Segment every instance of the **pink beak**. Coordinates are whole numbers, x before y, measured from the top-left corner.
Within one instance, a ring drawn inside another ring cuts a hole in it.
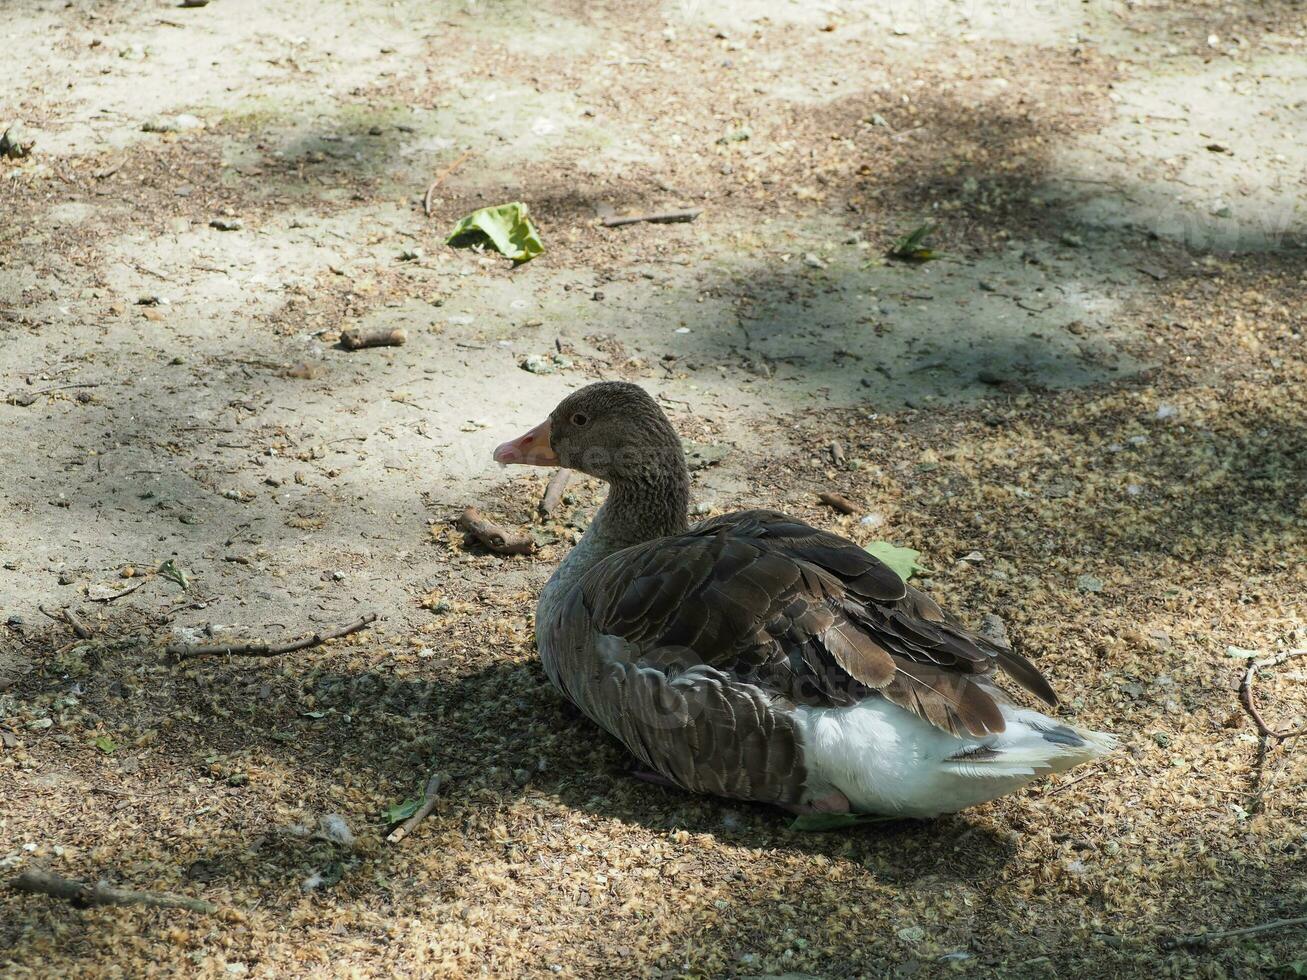
[[[532,429],[522,436],[504,443],[496,448],[493,457],[496,462],[503,464],[522,464],[546,466],[558,466],[560,461],[550,444],[550,424],[547,420]]]

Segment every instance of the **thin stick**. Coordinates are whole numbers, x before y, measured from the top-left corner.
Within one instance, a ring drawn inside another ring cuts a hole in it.
[[[1041,798],[1049,797],[1057,794],[1082,781],[1092,776],[1099,775],[1102,771],[1101,767],[1095,767],[1067,781],[1061,783],[1039,794]]]
[[[89,639],[94,635],[94,631],[70,608],[63,609],[63,616],[77,637],[81,639]]]
[[[66,900],[77,906],[140,904],[163,908],[180,908],[192,911],[211,914],[218,911],[217,906],[202,900],[164,893],[139,891],[115,888],[101,880],[93,885],[80,881],[65,878],[40,869],[28,869],[10,882],[12,890],[34,894],[43,894]]]
[[[1307,648],[1288,652],[1249,664],[1240,683],[1239,692],[1240,703],[1252,719],[1258,731],[1263,737],[1280,741],[1307,734],[1307,727],[1295,730],[1287,730],[1279,731],[1271,729],[1264,720],[1258,709],[1254,698],[1253,687],[1257,671],[1272,668],[1299,657],[1307,656]]]
[[[468,506],[458,520],[462,528],[491,551],[501,555],[522,555],[531,553],[534,549],[534,543],[530,537],[522,533],[510,530],[494,523],[479,512],[475,507]]]
[[[1204,945],[1217,940],[1253,934],[1285,928],[1307,925],[1307,916],[1291,919],[1282,919],[1242,928],[1170,938],[1163,944],[1165,948],[1174,948],[1184,946]]]
[[[539,507],[540,513],[546,517],[552,516],[559,506],[564,493],[573,472],[565,468],[560,468],[553,475],[549,481]]]
[[[702,213],[702,209],[686,209],[681,210],[626,216],[614,216],[603,219],[601,225],[609,228],[644,222],[649,223],[676,223],[691,222]]]
[[[180,659],[211,655],[277,656],[318,646],[329,640],[340,638],[365,629],[379,618],[376,613],[368,613],[353,623],[328,632],[316,632],[309,636],[285,644],[273,645],[266,642],[252,642],[243,644],[198,646],[172,645],[167,646],[167,653]]]
[[[80,639],[89,639],[95,634],[71,609],[65,608],[59,613],[52,613],[42,605],[38,605],[39,611],[54,621],[64,623],[70,627],[75,635]]]
[[[399,843],[415,829],[420,822],[432,812],[436,805],[438,793],[441,785],[441,776],[437,773],[431,776],[425,788],[423,804],[405,822],[390,833],[386,839],[388,843],[395,844]]]
[[[92,596],[88,596],[89,601],[106,603],[111,602],[130,594],[143,586],[154,577],[153,574],[147,574],[138,578],[136,583],[120,591],[107,596],[96,597]]]
[[[52,386],[30,392],[19,392],[11,393],[8,397],[8,402],[19,407],[27,407],[33,404],[38,396],[56,391],[72,389],[83,389],[101,387],[100,383],[75,383]]]
[[[468,149],[452,163],[437,175],[428,187],[424,195],[423,204],[424,216],[431,217],[432,198],[435,191],[444,180],[448,177],[464,162],[472,155],[473,149]]]
[[[47,387],[31,393],[38,395],[60,390],[93,388],[100,387],[102,383],[71,383]]]
[[[839,493],[831,492],[825,492],[818,494],[819,500],[823,503],[844,514],[851,515],[857,513],[858,509],[857,505]]]

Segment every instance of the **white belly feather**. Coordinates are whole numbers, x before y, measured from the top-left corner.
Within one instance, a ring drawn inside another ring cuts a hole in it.
[[[912,713],[875,696],[854,706],[835,708],[800,707],[795,709],[805,737],[809,795],[815,800],[836,789],[844,793],[855,811],[910,817],[930,817],[963,809],[1011,793],[1042,774],[1061,772],[1111,751],[1117,743],[1111,735],[1074,729],[1033,710],[1001,705],[1007,724],[1006,732],[982,738],[959,738],[936,728]]]

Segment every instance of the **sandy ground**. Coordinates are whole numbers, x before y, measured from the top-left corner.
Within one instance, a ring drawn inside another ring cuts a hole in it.
[[[0,971],[25,975],[531,974],[709,976],[777,975],[1262,976],[1307,958],[1302,930],[1170,951],[1168,936],[1305,914],[1307,787],[1293,742],[1263,747],[1237,706],[1242,649],[1272,653],[1306,645],[1307,414],[1303,341],[1307,223],[1307,17],[1294,3],[797,2],[468,4],[214,0],[207,7],[12,1],[0,7],[7,75],[0,111],[36,138],[31,157],[0,161],[0,596],[0,864],[202,896],[224,908],[217,918],[136,908],[81,911],[39,897],[2,897]],[[717,462],[694,473],[701,512],[775,505],[855,537],[918,547],[935,594],[973,622],[993,611],[1067,696],[1067,716],[1121,733],[1128,749],[1078,782],[1052,783],[952,819],[830,835],[791,834],[781,816],[632,783],[623,753],[563,707],[535,663],[531,635],[533,596],[597,502],[598,486],[577,482],[557,520],[534,515],[544,476],[496,469],[489,449],[537,421],[569,389],[602,376],[635,379],[659,395],[680,431]],[[529,203],[547,250],[527,266],[442,245],[457,217],[507,199]],[[166,642],[290,638],[369,613],[381,621],[344,642],[275,662],[168,661]],[[469,502],[537,536],[536,556],[505,560],[465,547],[450,521]],[[434,768],[447,777],[439,807],[411,839],[389,847],[382,809],[414,795]],[[1304,674],[1289,665],[1259,684],[1267,715],[1286,728],[1307,718]],[[885,260],[895,240],[929,220],[941,258],[920,266]],[[407,346],[347,353],[336,342],[349,326],[405,327]],[[602,216],[702,207],[693,224],[599,227]],[[851,519],[820,509],[814,494],[834,487],[864,508]],[[80,641],[39,607],[76,610],[95,634]],[[460,159],[426,217],[421,196],[434,175]],[[352,845],[312,830],[333,814],[352,828]],[[522,370],[527,356],[558,354],[551,374]],[[153,572],[170,559],[189,588]]]

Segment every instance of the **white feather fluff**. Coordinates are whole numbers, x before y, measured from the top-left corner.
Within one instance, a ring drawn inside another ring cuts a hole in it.
[[[929,817],[957,811],[1011,793],[1042,774],[1064,771],[1111,751],[1117,742],[1111,735],[1075,729],[1035,711],[1002,705],[1007,727],[1004,733],[979,739],[958,738],[934,727],[910,712],[880,698],[870,698],[856,705],[838,708],[797,708],[797,714],[804,733],[810,798],[818,799],[837,789],[846,795],[855,811],[910,817]]]

